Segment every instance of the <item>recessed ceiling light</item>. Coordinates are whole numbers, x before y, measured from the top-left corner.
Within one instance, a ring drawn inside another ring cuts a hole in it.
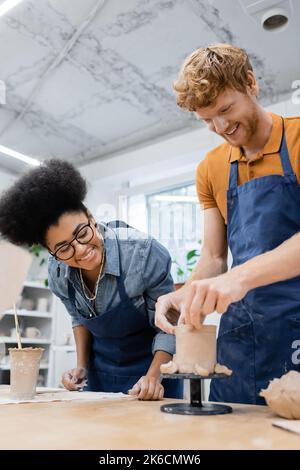
[[[4,15],[6,12],[13,8],[17,5],[24,0],[5,0],[0,6],[0,16]]]
[[[239,2],[246,13],[258,24],[262,27],[265,32],[281,32],[287,28],[293,15],[293,4],[292,0],[239,0]]]
[[[287,12],[283,9],[281,8],[279,9],[272,9],[268,11],[263,14],[261,22],[263,27],[266,31],[277,31],[281,30],[286,27],[289,20]]]
[[[2,153],[9,156],[17,159],[24,162],[29,165],[36,166],[40,165],[41,162],[38,160],[13,150],[4,146],[0,145],[0,153]]]

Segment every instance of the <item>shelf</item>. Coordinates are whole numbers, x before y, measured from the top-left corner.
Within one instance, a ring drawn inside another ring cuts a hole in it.
[[[45,289],[45,290],[49,291],[49,288],[44,285],[43,281],[25,281],[23,285],[25,287],[32,287],[41,289]]]
[[[33,311],[22,309],[17,309],[17,312],[18,316],[24,316],[40,318],[52,318],[52,313],[48,312],[40,312],[36,310],[31,310]],[[14,310],[8,310],[4,312],[4,315],[14,315]]]
[[[47,363],[41,363],[39,367],[39,369],[47,369],[49,368],[49,364]],[[10,365],[8,364],[6,365],[0,365],[0,370],[10,370]]]
[[[76,352],[76,346],[74,345],[55,345],[57,346],[53,346],[53,351],[59,351],[72,352]]]
[[[24,344],[50,344],[52,341],[50,339],[40,338],[21,338],[21,343]],[[0,336],[0,343],[8,343],[17,344],[17,338],[13,337],[5,336]]]

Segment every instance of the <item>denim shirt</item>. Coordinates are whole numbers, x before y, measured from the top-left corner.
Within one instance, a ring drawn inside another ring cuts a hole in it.
[[[152,348],[153,355],[158,349],[174,355],[175,351],[175,336],[164,333],[154,325],[155,305],[158,297],[174,290],[174,284],[170,273],[171,259],[167,250],[155,239],[127,225],[123,222],[116,222],[108,224],[102,223],[98,224],[98,229],[103,237],[106,256],[105,265],[102,276],[99,281],[97,295],[94,302],[87,299],[80,281],[79,270],[57,261],[50,255],[48,264],[49,286],[52,292],[62,301],[71,317],[73,327],[80,325],[82,316],[90,318],[100,315],[108,309],[114,308],[120,301],[117,285],[117,277],[122,273],[126,291],[136,307],[140,310],[141,315],[147,315],[149,323],[157,332],[154,338]],[[68,294],[68,281],[73,284],[75,291],[75,305],[70,300]],[[59,262],[60,268],[60,277],[57,276],[57,268]],[[120,272],[120,264],[119,255],[121,259],[122,272]]]

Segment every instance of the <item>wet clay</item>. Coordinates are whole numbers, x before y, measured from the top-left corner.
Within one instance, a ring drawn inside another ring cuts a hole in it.
[[[180,373],[191,373],[206,377],[214,373],[221,373],[230,376],[233,372],[225,366],[216,363],[216,326],[212,325],[203,325],[199,330],[190,325],[179,325],[175,328],[176,344],[176,355],[174,355],[173,360],[160,366],[161,373],[169,374]]]
[[[300,373],[296,371],[290,371],[279,379],[277,378],[271,381],[267,389],[261,389],[260,396],[264,397],[267,403],[272,410],[280,416],[289,419],[300,419]]]
[[[227,376],[231,376],[232,374],[232,370],[225,366],[217,363],[214,370],[216,374],[223,374]]]
[[[180,325],[175,328],[176,344],[176,355],[174,359],[178,367],[178,371],[181,373],[195,373],[195,365],[205,373],[213,373],[216,362],[216,326],[212,325],[203,325],[199,330],[190,325]]]
[[[9,348],[10,360],[10,393],[12,399],[21,400],[25,400],[32,399],[36,392],[37,380],[40,362],[44,348],[24,348],[20,349],[16,348]]]

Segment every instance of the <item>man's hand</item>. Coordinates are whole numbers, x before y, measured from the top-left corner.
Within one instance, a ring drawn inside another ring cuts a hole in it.
[[[164,389],[160,382],[160,377],[150,376],[145,375],[141,377],[138,381],[132,388],[133,389],[128,390],[128,394],[141,400],[162,400],[164,393]]]
[[[63,374],[62,379],[62,383],[67,390],[74,391],[81,391],[87,384],[87,369],[83,367],[78,367],[80,368],[75,368],[68,371]]]
[[[221,314],[226,311],[230,303],[241,300],[247,294],[247,289],[238,277],[233,270],[224,274],[213,278],[202,280],[192,282],[188,290],[182,305],[182,311],[179,323],[183,323],[190,324],[199,329],[205,318],[205,316],[215,311]]]
[[[174,292],[159,297],[156,304],[155,323],[156,326],[167,333],[174,334],[174,326],[176,326],[180,317],[181,307],[185,297],[187,288],[186,285],[180,289]]]

